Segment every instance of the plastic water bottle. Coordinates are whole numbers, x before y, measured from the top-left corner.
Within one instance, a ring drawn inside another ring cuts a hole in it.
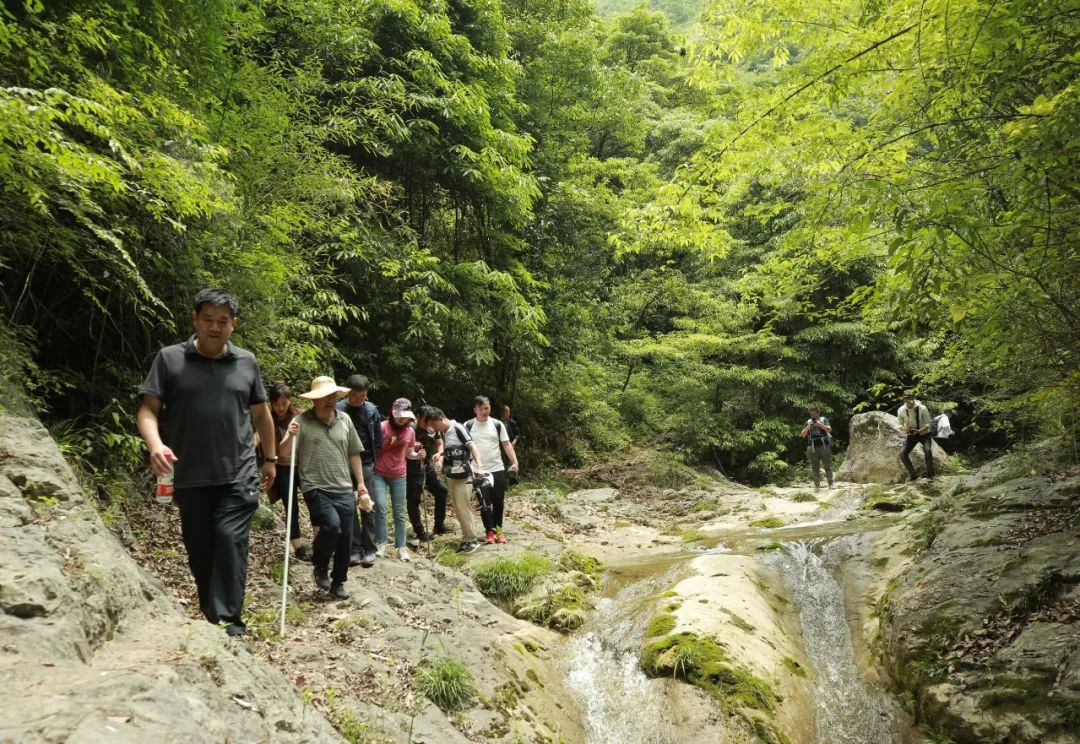
[[[164,505],[169,505],[173,503],[174,489],[174,480],[175,470],[171,469],[170,471],[157,477],[155,496],[157,503]],[[176,459],[172,452],[166,452],[165,456],[168,461],[172,462]]]

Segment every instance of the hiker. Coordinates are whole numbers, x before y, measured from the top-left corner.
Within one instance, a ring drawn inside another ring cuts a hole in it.
[[[175,485],[174,503],[179,508],[182,534],[203,615],[213,624],[224,623],[229,636],[242,636],[245,631],[242,613],[245,592],[251,519],[259,503],[259,486],[270,488],[276,478],[275,429],[257,361],[251,353],[228,342],[238,320],[239,306],[234,296],[219,288],[204,289],[195,296],[191,318],[195,333],[186,341],[160,349],[140,390],[142,398],[137,414],[137,428],[149,450],[152,470],[159,476],[174,471]],[[253,428],[258,430],[264,457],[261,468],[257,465]]]
[[[288,385],[280,381],[269,390],[269,398],[274,427],[277,456],[275,480],[268,492],[270,504],[280,500],[284,509],[288,509],[290,500],[289,487],[292,482],[290,541],[297,559],[310,562],[312,554],[310,545],[301,538],[298,484],[291,476],[293,441],[285,441],[289,424],[301,411],[293,405],[291,391]]]
[[[331,377],[321,375],[313,380],[309,391],[300,396],[313,401],[313,408],[295,418],[289,430],[300,437],[294,459],[313,528],[317,528],[313,551],[314,579],[316,586],[338,599],[349,598],[343,586],[347,581],[352,549],[352,536],[357,508],[369,512],[373,507],[365,485],[362,454],[363,445],[350,416],[337,409],[338,397],[349,392],[348,387],[339,387]],[[330,571],[331,557],[334,565]]]
[[[445,474],[448,479],[450,502],[461,529],[462,537],[458,550],[466,553],[475,551],[478,546],[476,542],[477,535],[472,518],[469,500],[473,475],[484,475],[483,463],[480,453],[466,429],[458,422],[447,418],[441,410],[433,407],[426,412],[428,425],[433,431],[442,435],[444,450],[443,458],[435,462],[436,475]]]
[[[928,480],[934,478],[932,447],[933,438],[930,432],[931,418],[930,412],[920,401],[916,400],[913,392],[909,391],[904,394],[904,401],[897,414],[901,430],[905,433],[905,439],[900,455],[900,459],[908,473],[910,481],[914,481],[918,477],[910,459],[910,453],[916,446],[921,444],[924,452],[925,460],[925,476]]]
[[[407,463],[406,504],[409,518],[418,542],[427,542],[433,540],[436,534],[446,534],[445,517],[448,493],[447,488],[435,474],[434,463],[435,459],[442,459],[442,437],[428,429],[427,414],[431,407],[421,406],[416,411],[416,443]],[[433,494],[435,505],[435,515],[433,531],[428,531],[421,515],[421,500],[425,487]]]
[[[398,398],[393,403],[390,416],[381,422],[382,443],[375,461],[373,487],[375,504],[376,554],[380,557],[385,556],[387,544],[387,494],[391,499],[395,547],[399,560],[408,563],[411,559],[406,543],[406,497],[407,453],[415,448],[415,430],[412,425],[415,421],[415,415],[411,410],[411,404],[408,399]]]
[[[494,543],[504,543],[508,542],[503,529],[503,518],[508,471],[516,474],[518,470],[517,456],[508,434],[507,428],[502,422],[491,418],[491,408],[490,401],[486,396],[478,395],[474,400],[474,410],[475,418],[471,419],[464,425],[480,453],[484,462],[488,464],[487,472],[492,475],[493,482],[490,493],[492,510],[480,510],[486,532],[485,542],[489,544]],[[503,464],[504,453],[510,463],[507,469]]]
[[[516,420],[512,418],[511,405],[505,404],[500,407],[500,421],[506,429],[510,443],[516,454],[518,451],[518,447],[520,435],[520,428]],[[508,488],[518,484],[518,475],[517,471],[507,471],[507,482]],[[504,467],[509,467],[510,463],[509,457],[503,452],[501,457]]]
[[[951,425],[951,421],[956,415],[956,409],[948,409],[933,419],[931,425],[931,433],[937,442],[947,454],[952,454],[955,449],[954,443],[955,437],[955,433]]]
[[[820,468],[824,467],[829,490],[833,487],[832,457],[831,446],[831,434],[832,428],[827,418],[821,415],[819,407],[815,406],[809,409],[809,417],[800,433],[801,438],[807,439],[807,454],[812,470],[815,490],[820,488]]]
[[[371,382],[365,375],[353,374],[344,382],[349,391],[346,397],[338,402],[337,409],[347,414],[351,419],[364,447],[362,455],[364,470],[364,484],[373,484],[375,459],[381,446],[381,415],[377,407],[367,399]],[[375,516],[373,511],[360,511],[355,518],[352,535],[352,552],[349,564],[370,568],[376,559]]]

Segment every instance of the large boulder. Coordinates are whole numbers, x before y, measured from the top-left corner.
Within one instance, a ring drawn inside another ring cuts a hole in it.
[[[896,416],[885,412],[875,411],[855,415],[851,420],[849,430],[850,439],[842,465],[837,474],[837,479],[850,482],[891,484],[903,482],[907,474],[898,456],[905,439]],[[932,448],[936,473],[942,472],[948,463],[948,454],[935,442]],[[917,473],[922,474],[924,470],[924,457],[921,447],[916,447],[910,456]]]
[[[34,418],[0,407],[0,673],[7,689],[0,702],[0,742],[146,742],[150,741],[319,742],[342,741],[321,713],[305,703],[292,683],[254,656],[241,640],[228,638],[221,628],[189,618],[158,581],[144,572],[105,526],[47,431]]]

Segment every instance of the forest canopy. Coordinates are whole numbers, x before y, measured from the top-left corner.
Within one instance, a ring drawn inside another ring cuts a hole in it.
[[[146,461],[132,427],[135,391],[155,350],[186,336],[193,293],[210,284],[229,288],[242,302],[236,342],[256,353],[267,377],[301,386],[317,374],[368,374],[378,403],[403,395],[459,411],[479,392],[516,406],[535,461],[579,463],[636,441],[754,482],[783,477],[799,454],[798,433],[810,405],[821,405],[843,438],[852,412],[898,406],[900,390],[913,386],[932,409],[958,405],[971,438],[993,433],[1002,442],[1080,429],[1080,324],[1079,15],[1071,3],[974,0],[816,3],[803,0],[626,3],[579,0],[277,0],[24,1],[0,9],[0,357],[6,382],[23,384],[66,448],[93,468],[132,470]]]

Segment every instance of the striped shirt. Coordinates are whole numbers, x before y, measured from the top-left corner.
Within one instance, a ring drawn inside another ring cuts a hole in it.
[[[313,411],[308,411],[297,417],[300,427],[299,444],[296,454],[301,490],[305,493],[314,489],[322,489],[339,492],[354,491],[352,473],[349,457],[363,453],[363,445],[349,416],[339,411],[334,412],[335,418],[328,426],[314,415]]]

